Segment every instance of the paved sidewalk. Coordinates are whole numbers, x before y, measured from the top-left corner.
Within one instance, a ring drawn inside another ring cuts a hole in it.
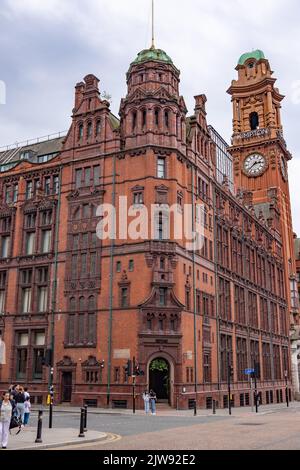
[[[158,405],[157,414],[159,416],[174,417],[194,417],[194,410],[178,410]],[[133,414],[132,409],[122,409],[88,408],[88,414],[123,415],[127,415],[132,416]],[[259,408],[259,414],[265,414],[276,413],[288,409],[286,403],[282,404],[277,404],[261,406]],[[237,408],[232,408],[232,417],[236,416],[239,417],[244,417],[255,414],[255,407],[253,412],[251,407],[242,407]],[[56,405],[54,408],[54,413],[67,413],[80,415],[80,408],[76,407],[71,407],[60,405]],[[198,409],[197,414],[198,417],[214,417],[212,410]],[[216,416],[228,416],[229,414],[228,409],[218,409],[216,412]],[[291,402],[289,409],[300,408],[300,402]],[[49,408],[46,407],[39,407],[33,406],[31,410],[35,412],[42,408],[46,414]],[[136,410],[136,416],[142,416],[145,414],[143,410]]]
[[[51,430],[47,429],[43,429],[42,437],[43,443],[39,444],[35,444],[35,441],[37,432],[36,428],[29,427],[22,430],[20,434],[16,436],[10,436],[8,446],[8,450],[38,450],[56,448],[77,444],[91,443],[103,441],[107,438],[107,434],[95,431],[89,431],[85,433],[85,438],[79,438],[78,435],[79,434],[78,430],[69,428],[63,429],[56,428]]]

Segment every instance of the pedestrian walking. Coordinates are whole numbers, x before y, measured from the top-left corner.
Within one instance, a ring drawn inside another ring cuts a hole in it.
[[[31,405],[30,398],[29,399],[25,401],[24,406],[24,426],[27,426],[29,423],[31,409]]]
[[[8,444],[9,432],[10,425],[12,416],[12,406],[10,402],[10,394],[7,392],[3,394],[3,399],[0,403],[0,437],[2,449],[6,449]]]
[[[30,399],[30,395],[28,391],[28,389],[26,386],[24,389],[24,393],[26,401]]]
[[[143,394],[144,405],[145,413],[148,414],[149,414],[150,408],[150,396],[148,391],[145,391]]]
[[[17,410],[17,418],[18,416],[21,420],[23,425],[24,420],[25,406],[25,402],[26,400],[23,388],[19,386],[17,395],[15,397],[16,406]]]
[[[152,390],[150,390],[150,407],[152,415],[156,415],[156,404],[157,398],[156,393]]]

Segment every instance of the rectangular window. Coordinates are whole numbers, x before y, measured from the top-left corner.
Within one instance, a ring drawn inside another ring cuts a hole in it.
[[[36,215],[35,213],[31,213],[31,214],[26,215],[25,220],[25,228],[28,229],[35,228],[36,224]]]
[[[121,288],[121,307],[124,308],[128,306],[128,288]]]
[[[53,192],[54,194],[58,194],[59,192],[59,178],[58,176],[54,176],[53,181]]]
[[[78,273],[77,274],[78,260],[78,256],[76,255],[72,255],[71,266],[71,271],[72,279],[77,279]]]
[[[116,264],[116,269],[117,273],[120,273],[121,271],[121,263],[119,260]]]
[[[92,168],[89,167],[85,168],[85,186],[88,187],[90,186],[91,178],[91,169]]]
[[[48,292],[48,288],[46,287],[39,287],[38,290],[38,311],[41,312],[46,312],[47,310]]]
[[[37,349],[35,347],[33,354],[33,378],[36,379],[42,379],[43,371],[43,367],[44,349],[38,348],[40,349]]]
[[[211,353],[207,353],[209,352],[203,354],[203,375],[204,383],[211,383]]]
[[[79,314],[78,319],[78,343],[80,344],[84,344],[85,334],[85,315],[83,314]]]
[[[129,263],[129,271],[132,272],[134,271],[134,260],[130,260]]]
[[[51,179],[52,178],[49,177],[45,178],[45,193],[46,195],[50,195],[51,193]]]
[[[27,313],[31,312],[32,291],[32,289],[30,288],[23,288],[22,291],[22,313]]]
[[[163,179],[166,177],[165,164],[165,159],[163,158],[158,158],[157,163],[157,177]]]
[[[98,186],[100,183],[100,166],[98,165],[99,166],[95,166],[93,167],[94,175],[94,186]]]
[[[41,224],[44,226],[53,224],[52,223],[52,211],[43,211],[41,215]]]
[[[17,352],[17,378],[19,379],[23,379],[26,377],[27,363],[28,352],[27,349],[18,349]]]
[[[26,255],[31,255],[34,253],[35,245],[35,233],[33,232],[31,232],[26,234]]]
[[[87,273],[87,254],[82,254],[81,257],[81,276],[84,277]]]
[[[134,193],[134,204],[137,205],[143,204],[144,200],[143,202],[143,192],[138,192]]]
[[[1,242],[2,240],[1,247],[1,257],[3,258],[7,258],[9,257],[10,247],[10,237],[8,236],[3,236]]]
[[[33,196],[33,182],[31,181],[27,181],[26,186],[26,200],[28,200],[32,198]]]
[[[77,169],[75,173],[76,187],[77,188],[81,188],[82,184],[82,171],[81,169]]]
[[[88,343],[91,344],[95,344],[96,342],[96,315],[93,313],[89,314],[88,315]]]
[[[52,250],[51,249],[52,231],[50,230],[43,230],[42,233],[42,253],[48,253]]]
[[[167,288],[160,288],[159,291],[159,305],[161,306],[165,306],[167,303]]]
[[[91,275],[95,275],[96,273],[96,261],[97,257],[96,253],[91,253],[90,256],[90,271]]]

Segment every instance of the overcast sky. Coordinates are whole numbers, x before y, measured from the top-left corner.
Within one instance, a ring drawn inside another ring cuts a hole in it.
[[[0,0],[0,81],[5,82],[7,91],[6,104],[0,106],[0,146],[68,129],[73,105],[74,85],[90,72],[99,77],[101,90],[112,94],[112,112],[118,113],[120,100],[126,93],[125,75],[130,63],[143,48],[150,46],[151,29],[150,0],[49,0]],[[156,46],[165,50],[172,58],[175,64],[181,71],[181,91],[191,113],[194,106],[193,96],[202,93],[207,95],[208,120],[229,142],[232,129],[232,111],[230,97],[225,92],[236,75],[235,67],[241,54],[256,48],[262,49],[269,60],[278,80],[277,85],[286,98],[283,104],[283,121],[286,140],[294,158],[290,166],[290,181],[294,221],[294,228],[300,234],[300,208],[299,191],[300,157],[299,122],[300,114],[300,1],[294,0],[156,0]]]

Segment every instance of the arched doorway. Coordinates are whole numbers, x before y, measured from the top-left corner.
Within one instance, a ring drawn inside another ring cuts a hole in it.
[[[159,357],[154,359],[150,362],[149,369],[149,390],[154,390],[157,396],[158,402],[163,402],[171,404],[170,381],[170,375],[171,370],[170,368],[170,364],[165,358]]]

